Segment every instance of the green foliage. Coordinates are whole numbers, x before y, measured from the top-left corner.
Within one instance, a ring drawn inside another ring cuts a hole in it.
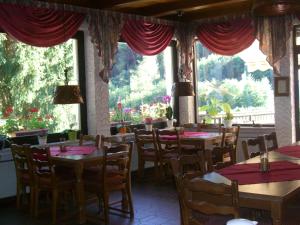
[[[166,109],[166,114],[165,115],[168,120],[171,120],[173,116],[173,111],[171,106],[168,106]]]
[[[72,117],[68,106],[64,109],[59,106],[52,104],[53,99],[53,94],[57,85],[64,83],[64,68],[71,68],[68,75],[68,79],[74,82],[73,59],[73,41],[71,40],[62,45],[58,45],[51,48],[38,48],[21,43],[16,41],[5,34],[0,34],[0,96],[1,114],[4,115],[5,110],[10,106],[14,108],[14,120],[18,121],[19,128],[25,127],[29,129],[47,126],[50,132],[63,130],[68,124],[74,121],[68,120]],[[28,111],[32,106],[39,108],[39,119],[33,119],[29,122],[24,118],[28,118]],[[44,119],[51,114],[52,120]],[[6,120],[6,125],[10,121]],[[2,132],[6,133],[2,128]]]
[[[4,126],[0,127],[0,133],[5,134],[11,133],[19,130],[19,123],[17,119],[10,118],[6,120]]]
[[[232,120],[233,118],[233,114],[231,112],[231,106],[227,103],[222,103],[223,109],[223,110],[225,113],[224,121],[225,120]]]

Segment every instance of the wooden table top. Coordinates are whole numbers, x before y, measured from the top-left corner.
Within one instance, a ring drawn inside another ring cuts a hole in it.
[[[274,182],[266,183],[251,184],[243,185],[239,185],[240,198],[263,199],[268,199],[274,201],[279,200],[283,200],[296,192],[300,191],[300,180],[295,180],[293,181]],[[300,164],[300,159],[284,155],[277,152],[271,151],[273,152],[269,152],[269,161],[271,162],[276,161],[280,161],[284,160],[286,161],[290,161],[294,163]],[[216,172],[212,172],[204,175],[204,179],[217,183],[221,183],[230,184],[230,180]],[[261,158],[257,157],[253,158],[243,162],[240,164],[247,163],[259,163]]]

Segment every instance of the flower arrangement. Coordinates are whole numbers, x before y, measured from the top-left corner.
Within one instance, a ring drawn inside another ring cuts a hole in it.
[[[147,124],[152,124],[153,120],[152,117],[147,117],[144,119],[144,123]]]
[[[165,115],[168,120],[171,120],[173,116],[173,110],[170,104],[171,100],[171,96],[167,95],[162,97],[162,101],[167,105],[166,110],[166,111]]]

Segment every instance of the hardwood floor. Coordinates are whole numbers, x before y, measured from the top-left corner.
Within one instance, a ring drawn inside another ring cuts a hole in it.
[[[133,197],[135,213],[134,219],[132,220],[112,214],[110,216],[110,224],[113,225],[180,225],[180,218],[179,207],[175,188],[172,182],[157,184],[152,183],[154,182],[133,182]],[[42,213],[37,220],[30,217],[29,213],[25,210],[20,211],[15,208],[14,202],[10,204],[4,203],[0,203],[0,225],[47,225],[51,224],[51,219],[50,212],[46,212]],[[284,225],[300,225],[300,198],[287,205],[284,211]],[[268,213],[264,213],[263,216],[258,216],[256,221],[259,221],[259,225],[271,225]],[[64,225],[76,225],[76,218],[60,221],[59,224]],[[88,211],[97,212],[96,207],[89,207]],[[247,210],[243,210],[242,216],[246,216],[250,215]],[[99,221],[97,224],[104,224]],[[94,223],[86,223],[89,225]]]

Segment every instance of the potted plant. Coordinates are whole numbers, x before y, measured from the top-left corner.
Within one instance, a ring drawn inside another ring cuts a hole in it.
[[[145,130],[148,131],[152,131],[152,125],[153,127],[152,122],[153,121],[152,117],[146,117],[144,121],[145,125]]]
[[[227,128],[231,128],[232,126],[233,114],[231,112],[231,108],[229,104],[227,103],[223,103],[223,109],[225,113],[225,116],[223,120],[224,124],[224,127]]]
[[[70,125],[70,129],[68,130],[66,130],[68,136],[68,140],[73,141],[75,141],[77,139],[77,135],[78,131],[73,129],[76,124],[77,123],[71,123]]]
[[[167,121],[167,126],[168,128],[172,128],[173,126],[173,110],[170,104],[171,98],[172,97],[167,95],[163,97],[163,102],[167,105],[166,110],[165,117],[166,115]]]

